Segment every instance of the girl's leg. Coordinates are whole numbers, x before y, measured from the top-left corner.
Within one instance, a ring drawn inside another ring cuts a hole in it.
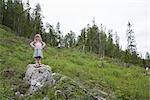
[[[40,55],[37,59],[38,66],[42,65],[41,64],[41,59]]]
[[[37,61],[38,65],[41,65],[39,63],[40,59],[38,56]]]
[[[39,60],[38,61],[40,67],[41,64],[41,57],[39,55]]]
[[[39,65],[41,65],[41,58],[39,58]]]
[[[35,58],[36,66],[40,66],[41,62],[40,58],[41,59],[40,57],[37,57]]]
[[[35,64],[38,65],[38,58],[35,58]]]

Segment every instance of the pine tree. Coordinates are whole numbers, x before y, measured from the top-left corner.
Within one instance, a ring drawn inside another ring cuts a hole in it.
[[[115,48],[114,53],[114,57],[119,58],[120,58],[120,50],[119,41],[119,37],[116,31],[115,34],[115,45],[114,50]]]
[[[87,35],[86,30],[85,28],[81,30],[81,35],[79,39],[79,41],[82,47],[82,51],[85,52],[85,48],[87,39]]]
[[[127,27],[127,34],[126,32],[127,38],[127,42],[128,42],[127,46],[127,50],[132,54],[137,51],[135,38],[133,29],[131,28],[132,26],[129,21],[127,25],[128,29]]]
[[[136,43],[133,29],[131,27],[133,26],[129,23],[131,22],[128,22],[127,27],[127,34],[126,32],[127,36],[127,42],[128,42],[127,46],[127,50],[130,54],[130,58],[129,56],[128,62],[131,63],[136,64],[141,63],[139,60],[139,58],[137,52]]]
[[[62,36],[62,32],[60,30],[60,23],[58,21],[56,25],[56,29],[57,37],[58,45],[61,45]]]
[[[26,14],[27,16],[27,21],[29,22],[31,20],[30,9],[31,9],[30,5],[29,0],[27,0],[26,6],[27,6]]]
[[[68,47],[66,48],[71,47],[75,46],[76,43],[75,38],[75,33],[72,31],[71,31],[66,35],[65,36],[65,40],[64,38],[65,43],[65,47]]]
[[[35,9],[34,10],[34,27],[35,33],[42,33],[43,31],[43,24],[42,20],[41,9],[40,4],[37,4]]]
[[[43,38],[44,38],[46,43],[48,43],[52,46],[56,46],[57,44],[57,35],[55,31],[53,26],[47,23],[46,26],[46,27],[48,30],[48,32],[46,32],[43,34]]]
[[[13,20],[13,4],[12,0],[8,0],[6,3],[6,4],[5,8],[6,6],[5,10],[5,14],[3,18],[4,18],[3,21],[4,21],[4,25],[11,28],[13,27],[13,22],[12,24]]]
[[[0,0],[0,24],[2,24],[3,18],[3,4],[4,6],[3,2],[4,4],[3,0]]]
[[[31,9],[30,5],[29,0],[27,0],[27,2],[25,6],[26,6],[26,9],[24,9],[23,24],[22,22],[23,30],[23,36],[28,37],[30,38],[32,34],[33,32],[34,34],[34,27],[33,29],[34,26],[33,19],[30,12],[32,11],[30,11]]]
[[[92,22],[93,25],[90,27],[89,23],[87,26],[87,42],[86,43],[88,50],[90,53],[95,52],[97,51],[95,47],[98,45],[96,45],[97,43],[97,39],[96,39],[99,32],[98,26],[96,25],[95,20],[94,18]]]
[[[17,24],[16,27],[17,25],[16,31],[18,36],[23,36],[23,32],[24,34],[23,30],[24,32],[23,21],[25,14],[24,9],[22,1],[20,1],[16,0],[16,7],[17,11],[16,9],[17,13],[16,11],[17,14],[16,19],[17,17],[16,24]]]
[[[98,32],[98,40],[97,38],[98,42],[99,45],[98,46],[99,49],[98,49],[100,57],[104,57],[105,56],[106,48],[107,43],[106,42],[107,38],[104,27],[101,23],[100,30],[100,32]]]
[[[106,52],[107,56],[111,57],[115,57],[114,56],[113,52],[114,54],[114,49],[113,38],[112,34],[113,30],[112,29],[108,31],[108,37],[107,41]]]

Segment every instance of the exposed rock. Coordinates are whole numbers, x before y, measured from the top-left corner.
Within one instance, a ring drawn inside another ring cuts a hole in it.
[[[36,69],[35,64],[29,64],[27,67],[27,69],[24,80],[30,85],[29,92],[29,94],[31,94],[36,91],[39,90],[39,89],[47,84],[52,85],[56,82],[55,81],[52,76],[51,67],[47,65],[41,65],[41,67],[37,68]]]
[[[90,88],[86,87],[79,82],[77,81],[75,81],[69,77],[66,76],[58,73],[53,73],[53,75],[52,73],[53,77],[56,81],[55,88],[54,86],[55,90],[55,97],[56,97],[55,99],[57,100],[58,98],[62,98],[66,100],[68,99],[70,100],[75,98],[79,98],[76,100],[80,99],[81,100],[107,100],[107,98],[111,100],[115,100],[115,97],[112,96],[115,96],[111,93],[108,93],[103,91],[98,88],[89,89]]]
[[[113,100],[112,96],[110,94],[112,93],[105,92],[99,89],[100,88],[95,88],[91,89],[87,87],[86,87],[76,80],[76,81],[69,77],[61,74],[59,73],[53,73],[51,72],[51,68],[47,65],[42,65],[42,67],[37,68],[33,67],[36,65],[32,64],[29,64],[27,67],[27,72],[26,70],[25,78],[24,78],[26,82],[30,85],[29,90],[29,94],[27,93],[28,94],[23,97],[25,98],[30,96],[28,95],[40,89],[42,92],[44,88],[48,89],[48,88],[46,84],[53,85],[51,84],[55,84],[50,88],[49,93],[51,90],[53,97],[52,99],[57,99],[70,100],[74,99],[79,100],[105,100],[111,98],[111,100]],[[44,99],[43,100],[49,99],[45,93]],[[21,94],[20,92],[19,97],[21,97],[20,94]]]

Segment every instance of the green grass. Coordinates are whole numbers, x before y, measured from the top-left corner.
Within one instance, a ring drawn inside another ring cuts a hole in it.
[[[146,100],[150,99],[149,91],[150,89],[150,81],[149,76],[145,76],[144,73],[144,69],[140,67],[136,66],[133,66],[129,68],[127,68],[116,63],[111,62],[109,58],[103,61],[105,65],[105,67],[100,67],[102,60],[97,57],[93,54],[89,54],[89,53],[86,54],[79,52],[79,50],[75,48],[65,49],[59,49],[51,47],[48,47],[47,49],[43,51],[44,53],[44,58],[42,61],[43,63],[48,65],[52,67],[52,71],[55,72],[62,74],[69,77],[75,81],[79,83],[88,90],[92,92],[92,91],[96,91],[100,90],[100,89],[109,93],[110,93],[114,92],[118,100],[135,100],[133,99],[141,100]],[[4,100],[8,97],[14,97],[14,91],[10,88],[15,84],[19,85],[22,81],[23,75],[24,74],[26,70],[26,66],[30,63],[34,63],[34,60],[32,56],[33,54],[33,49],[29,46],[30,40],[26,39],[22,37],[18,37],[0,28],[0,55],[1,53],[0,60],[0,99]],[[53,96],[55,90],[51,87],[49,87],[49,90],[45,93],[49,98]],[[43,94],[40,91],[39,93],[35,93],[30,99],[42,98],[38,100],[40,100],[43,98]],[[83,93],[79,88],[76,93],[78,94],[72,94],[72,98],[73,97],[75,97],[73,95],[82,95]],[[9,71],[9,73],[5,72]],[[15,88],[18,89],[18,87]],[[78,100],[77,97],[76,100]]]

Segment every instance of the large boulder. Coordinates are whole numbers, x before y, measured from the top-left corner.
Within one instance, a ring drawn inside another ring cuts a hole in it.
[[[24,78],[25,80],[30,86],[29,90],[29,94],[31,94],[36,91],[43,87],[44,86],[48,84],[48,85],[52,85],[56,82],[55,81],[52,76],[52,74],[51,67],[47,65],[42,64],[41,67],[36,68],[35,65],[36,64],[29,64],[27,67],[27,72],[26,70],[25,78]]]

